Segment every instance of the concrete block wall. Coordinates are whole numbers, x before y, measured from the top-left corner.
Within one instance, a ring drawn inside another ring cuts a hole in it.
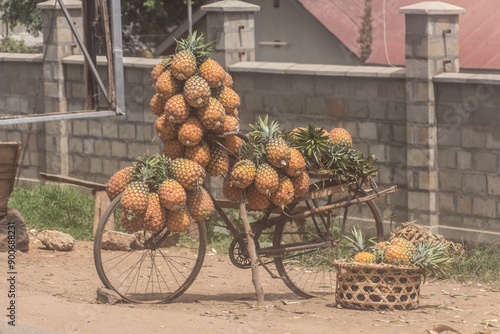
[[[397,184],[400,190],[397,194],[381,198],[378,202],[383,212],[387,209],[394,211],[395,221],[406,221],[408,215],[406,193],[407,184],[406,171],[406,137],[405,70],[400,68],[321,65],[310,65],[287,63],[242,62],[229,67],[235,83],[234,89],[239,95],[242,103],[239,114],[244,131],[248,130],[248,124],[255,122],[258,116],[268,115],[289,130],[312,123],[329,131],[335,127],[344,127],[352,134],[354,146],[366,155],[373,154],[378,160],[377,167],[381,169],[375,182],[382,188]]]
[[[493,76],[462,74],[447,74],[435,77],[436,87],[438,130],[438,148],[439,184],[438,204],[440,231],[444,234],[459,239],[466,233],[469,240],[478,241],[496,242],[500,233],[500,164],[500,113],[498,107],[499,103],[500,77]]]

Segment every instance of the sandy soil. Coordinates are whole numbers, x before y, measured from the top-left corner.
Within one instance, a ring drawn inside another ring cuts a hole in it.
[[[32,240],[29,253],[17,253],[16,298],[16,327],[9,326],[5,316],[0,320],[0,333],[174,333],[373,333],[432,333],[433,328],[438,332],[446,327],[434,327],[441,325],[448,326],[460,333],[500,333],[500,318],[500,291],[474,283],[464,284],[440,281],[426,282],[421,289],[420,308],[411,311],[383,312],[342,309],[337,307],[334,296],[308,300],[301,299],[287,289],[283,282],[271,278],[261,269],[260,276],[263,282],[266,301],[264,307],[255,307],[256,300],[250,271],[239,269],[230,264],[228,257],[208,252],[202,269],[197,279],[187,292],[173,303],[164,305],[140,305],[124,304],[108,305],[95,303],[97,288],[103,286],[98,277],[93,262],[91,242],[78,242],[72,252],[57,252],[44,249],[41,244]],[[7,263],[2,261],[4,269],[0,272],[0,307],[5,315],[8,305]]]

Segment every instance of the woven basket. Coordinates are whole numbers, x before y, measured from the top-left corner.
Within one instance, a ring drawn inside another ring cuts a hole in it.
[[[336,301],[338,305],[347,308],[351,308],[371,310],[409,310],[418,308],[419,303],[421,279],[424,272],[421,268],[414,266],[392,265],[388,264],[356,263],[341,261],[334,261],[333,264],[337,271],[336,294]]]

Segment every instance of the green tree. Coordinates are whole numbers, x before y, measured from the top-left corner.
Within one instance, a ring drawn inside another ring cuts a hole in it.
[[[126,45],[137,43],[148,45],[153,45],[157,43],[167,36],[170,28],[182,22],[187,19],[187,0],[121,0],[122,24],[123,38]],[[42,19],[40,10],[36,8],[37,4],[46,0],[0,0],[0,9],[3,13],[1,18],[12,28],[18,24],[25,26],[28,32],[35,36],[39,34],[41,30]],[[201,0],[192,0],[193,12],[205,1]]]
[[[0,10],[2,13],[2,20],[8,24],[11,29],[12,29],[18,24],[25,26],[28,32],[34,36],[38,36],[42,27],[42,19],[41,12],[36,7],[37,4],[45,0],[2,0],[0,3]]]

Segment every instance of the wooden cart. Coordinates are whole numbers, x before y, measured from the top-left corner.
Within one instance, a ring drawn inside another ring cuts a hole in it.
[[[10,195],[13,189],[17,170],[17,165],[19,158],[21,150],[21,142],[0,142],[0,217],[6,216],[7,212],[7,206]]]

